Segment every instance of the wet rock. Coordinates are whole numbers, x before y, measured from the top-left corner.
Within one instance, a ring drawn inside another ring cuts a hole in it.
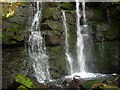
[[[103,11],[102,11],[98,9],[90,8],[86,11],[86,15],[89,20],[102,20],[103,18]]]
[[[66,22],[69,24],[75,25],[76,23],[76,17],[75,13],[66,13]]]
[[[118,34],[119,26],[114,25],[113,23],[113,25],[107,24],[109,23],[95,21],[91,21],[90,24],[90,25],[92,29],[92,33],[94,37],[94,39],[96,39],[98,41],[102,41],[104,38],[105,42],[107,40],[113,40],[118,38]]]
[[[47,7],[49,8],[44,8],[42,12],[42,18],[45,19],[52,17],[56,20],[59,20],[57,19],[61,18],[61,17],[60,13],[61,15],[61,10],[59,8],[55,7]]]
[[[44,37],[45,35],[45,41],[46,45],[52,45],[50,46],[59,45],[61,44],[61,37],[59,36],[61,36],[60,32],[54,30],[50,31],[52,30],[43,30],[42,33]]]
[[[94,47],[95,51],[93,54],[94,54],[96,59],[93,61],[95,66],[93,67],[97,67],[92,70],[96,71],[97,69],[97,72],[106,73],[110,73],[119,72],[118,66],[119,62],[119,59],[117,55],[118,55],[118,46],[119,48],[118,43],[120,42],[116,41],[114,41],[110,42],[112,41],[106,42],[103,41],[102,43],[100,42],[96,42],[95,45],[95,49]]]
[[[48,24],[48,25],[52,30],[56,30],[60,32],[63,32],[64,31],[63,27],[63,23],[62,23],[58,21],[54,21],[48,20],[44,23]]]
[[[60,46],[47,46],[47,50],[49,57],[50,72],[53,79],[57,79],[62,77],[62,76],[66,75],[67,70],[66,67],[66,63],[67,65],[65,58],[64,49],[62,45],[58,45]]]
[[[111,26],[113,27],[108,28],[104,33],[104,38],[108,40],[112,40],[117,39],[118,35],[119,27]]]

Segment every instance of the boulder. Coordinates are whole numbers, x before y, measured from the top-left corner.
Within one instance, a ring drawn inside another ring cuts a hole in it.
[[[62,22],[56,21],[47,20],[45,23],[49,25],[48,26],[53,30],[56,30],[60,32],[63,32],[64,31],[63,24]]]
[[[59,20],[57,19],[61,18],[61,17],[60,13],[61,15],[61,10],[59,8],[55,7],[47,7],[43,9],[42,14],[42,18],[45,19],[52,17],[56,20]]]
[[[45,41],[46,45],[54,46],[55,45],[60,45],[61,43],[61,41],[60,34],[61,36],[60,32],[53,30],[51,31],[47,30],[43,30],[42,33],[44,37],[45,35]]]
[[[18,83],[23,85],[29,88],[33,88],[33,84],[30,78],[27,77],[21,74],[17,74],[14,76],[14,80]]]

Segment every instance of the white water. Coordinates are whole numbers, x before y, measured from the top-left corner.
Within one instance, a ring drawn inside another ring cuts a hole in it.
[[[65,10],[64,12],[62,9],[62,14],[63,18],[62,16],[64,26],[65,36],[65,48],[66,60],[68,61],[69,65],[68,69],[71,75],[72,74],[74,73],[73,68],[73,60],[70,52],[69,51],[69,44],[68,40],[69,36],[68,31],[66,20]]]
[[[28,48],[29,56],[31,61],[29,62],[32,62],[33,68],[35,74],[35,78],[36,77],[38,82],[44,82],[44,80],[50,80],[49,66],[48,63],[48,56],[46,54],[46,49],[44,43],[43,38],[41,34],[40,27],[41,14],[42,8],[40,8],[40,2],[37,2],[37,10],[34,16],[30,30],[30,34],[31,33],[29,37],[29,44]],[[42,6],[42,3],[41,4]]]
[[[77,72],[82,72],[86,73],[87,71],[85,63],[85,60],[84,47],[85,49],[84,44],[84,40],[83,36],[85,36],[81,33],[82,31],[80,23],[80,20],[81,18],[79,4],[80,6],[79,0],[76,0],[76,9],[77,19],[76,17],[77,23],[77,41],[76,45],[77,49],[77,56],[78,64],[78,68]],[[86,21],[85,17],[85,13],[83,13],[84,17],[84,21]],[[85,5],[84,3],[83,6]],[[84,9],[85,9],[85,8],[84,7]]]
[[[86,41],[84,41],[85,39],[84,40],[85,37],[90,38],[87,31],[86,31],[88,27],[86,19],[85,8],[85,3],[86,2],[82,1],[82,8],[83,12],[82,10],[83,16],[83,25],[80,24],[81,14],[80,15],[80,10],[79,6],[80,6],[79,0],[76,0],[76,12],[77,16],[76,21],[77,19],[76,23],[77,21],[77,41],[76,46],[77,48],[76,52],[77,50],[77,58],[78,66],[77,70],[74,70],[78,72],[75,72],[68,76],[65,76],[65,78],[73,78],[75,76],[81,76],[78,78],[82,78],[91,79],[97,77],[105,77],[106,75],[107,74],[95,73],[91,73],[87,71],[86,64],[85,65],[86,57],[84,49],[85,50],[84,42]],[[84,30],[85,33],[80,33]],[[89,52],[88,50],[87,52]]]

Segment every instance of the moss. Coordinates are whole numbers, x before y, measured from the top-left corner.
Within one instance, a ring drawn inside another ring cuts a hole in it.
[[[16,82],[21,84],[29,88],[33,88],[33,85],[31,79],[30,79],[25,76],[21,74],[16,74],[14,77],[14,79]]]
[[[75,13],[77,11],[73,10],[63,10],[66,12],[71,13]]]
[[[14,41],[9,42],[12,44],[16,44],[18,42]]]
[[[21,85],[16,89],[19,90],[28,90],[25,86]]]
[[[53,78],[59,78],[65,75],[66,69],[66,63],[64,49],[62,46],[55,46],[51,47],[47,47],[47,50],[49,54],[49,56],[50,62],[49,60],[50,64],[50,69],[51,67],[50,71],[52,77],[53,75]]]
[[[21,24],[13,23],[11,23],[9,28],[6,29],[6,31],[16,31],[25,30],[25,23]]]
[[[13,38],[14,39],[18,40],[16,41],[20,41],[24,40],[24,35],[14,35]]]
[[[60,32],[54,30],[51,32],[55,35],[60,36]]]
[[[13,23],[11,24],[12,28],[10,29],[13,29],[15,31],[25,30],[25,23],[19,24]]]
[[[67,9],[71,9],[72,7],[73,6],[69,3],[62,3],[61,6],[62,8]]]

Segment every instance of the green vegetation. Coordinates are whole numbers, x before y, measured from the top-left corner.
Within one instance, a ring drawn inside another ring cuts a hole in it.
[[[29,88],[33,88],[33,84],[31,80],[32,79],[30,79],[25,76],[21,74],[17,74],[14,76],[14,80],[18,83],[23,85]]]

